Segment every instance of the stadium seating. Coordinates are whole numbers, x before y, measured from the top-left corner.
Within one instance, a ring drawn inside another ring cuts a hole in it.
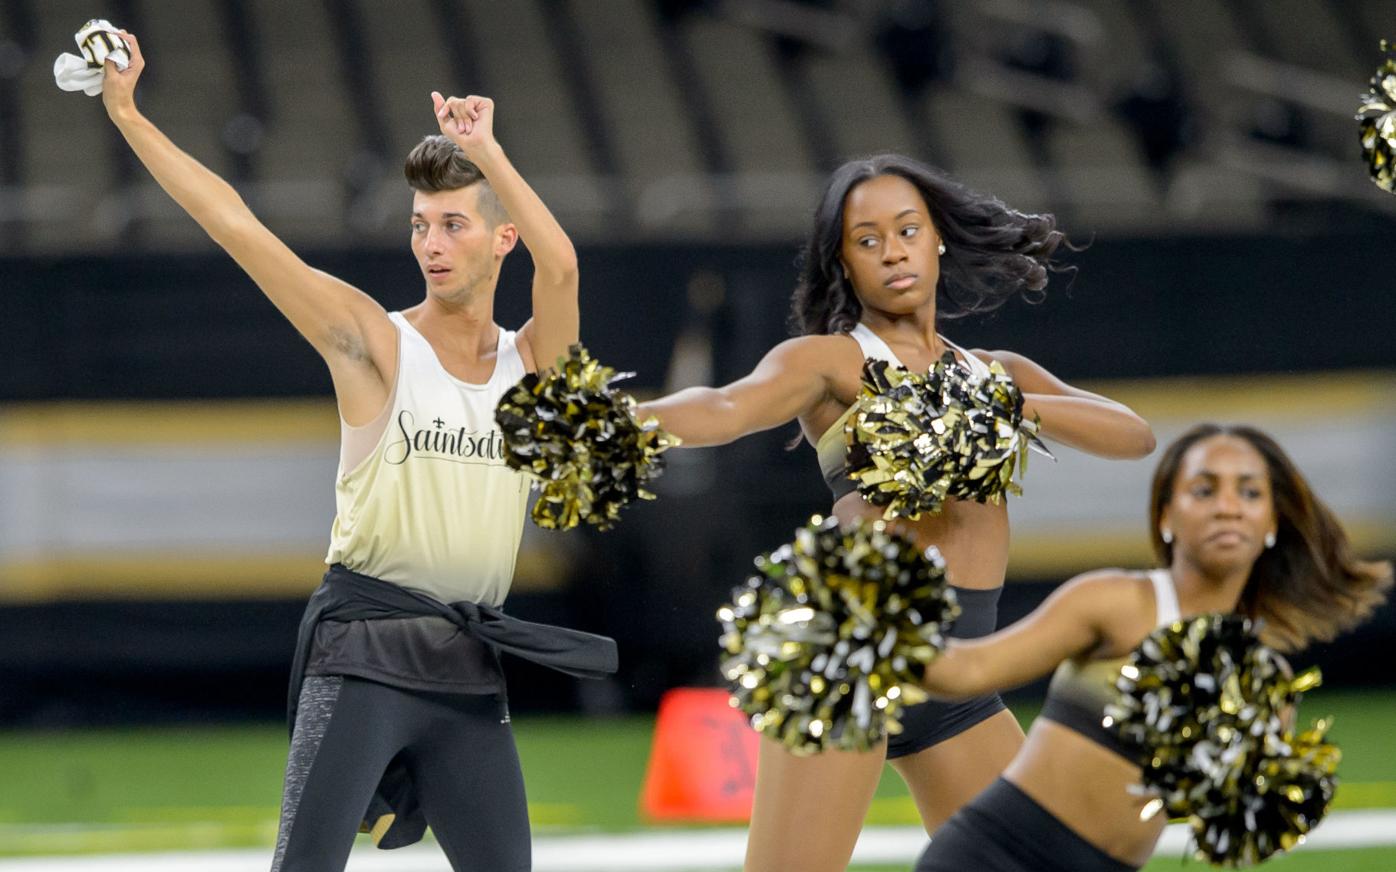
[[[1082,0],[927,3],[914,24],[904,24],[905,4],[872,0],[770,4],[636,0],[517,0],[504,13],[487,0],[286,4],[270,0],[132,0],[124,6],[152,59],[142,105],[179,145],[237,184],[264,219],[293,245],[324,248],[395,244],[402,237],[401,157],[432,126],[428,91],[482,92],[498,98],[500,140],[577,239],[792,241],[803,233],[823,174],[840,159],[881,150],[900,150],[941,165],[1021,208],[1057,210],[1091,233],[1132,235],[1157,227],[1241,228],[1275,220],[1276,204],[1319,201],[1362,210],[1390,211],[1355,171],[1354,101],[1378,61],[1377,40],[1396,37],[1394,0],[1314,3],[1303,0],[1152,0],[1135,4]],[[199,250],[204,237],[144,176],[83,97],[55,92],[48,66],[91,10],[75,0],[9,0],[0,6],[0,92],[11,131],[1,139],[0,254]]]

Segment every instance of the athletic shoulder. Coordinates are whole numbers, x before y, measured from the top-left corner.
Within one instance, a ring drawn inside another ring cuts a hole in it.
[[[1039,365],[1024,355],[1011,351],[1000,349],[968,348],[967,352],[987,364],[999,363],[1011,376],[1028,368],[1040,369]]]
[[[1098,654],[1111,657],[1119,656],[1133,649],[1155,626],[1157,609],[1152,584],[1147,573],[1120,569],[1105,569],[1082,574],[1068,581],[1053,596],[1061,595],[1066,608],[1080,620],[1094,628],[1100,641]]]
[[[854,364],[861,365],[861,351],[856,341],[846,334],[816,334],[796,337],[783,341],[772,349],[769,355],[794,364],[821,371],[827,371]]]
[[[1089,571],[1071,578],[1054,592],[1054,596],[1070,600],[1076,605],[1093,613],[1102,614],[1117,610],[1132,610],[1146,605],[1152,609],[1152,589],[1146,573],[1118,568],[1108,568]]]

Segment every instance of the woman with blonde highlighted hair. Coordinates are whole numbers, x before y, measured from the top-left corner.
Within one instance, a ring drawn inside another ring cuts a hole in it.
[[[1342,527],[1282,449],[1268,435],[1248,426],[1197,425],[1166,448],[1155,471],[1150,498],[1150,532],[1161,569],[1143,573],[1109,569],[1085,574],[1063,585],[1029,616],[1002,631],[977,640],[955,641],[927,670],[923,686],[938,698],[967,697],[1017,686],[1055,670],[1042,713],[1001,778],[946,822],[921,858],[916,871],[1122,872],[1140,868],[1150,857],[1165,823],[1161,816],[1140,820],[1147,798],[1131,790],[1142,780],[1135,753],[1102,724],[1105,705],[1113,699],[1115,681],[1130,652],[1156,628],[1197,614],[1235,612],[1257,620],[1262,641],[1281,651],[1296,651],[1315,641],[1326,641],[1366,619],[1385,598],[1392,583],[1392,565],[1355,558]]]

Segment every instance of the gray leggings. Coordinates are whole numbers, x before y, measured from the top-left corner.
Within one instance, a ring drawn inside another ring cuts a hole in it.
[[[308,676],[303,686],[287,767],[280,826],[272,872],[343,872],[354,838],[385,768],[397,757],[406,763],[428,823],[455,872],[526,872],[531,869],[531,840],[523,780],[511,730],[499,696],[434,693],[404,690],[350,676]]]

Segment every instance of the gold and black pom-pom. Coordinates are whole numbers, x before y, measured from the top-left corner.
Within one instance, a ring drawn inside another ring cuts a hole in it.
[[[793,541],[755,560],[757,572],[734,590],[732,602],[717,611],[724,631],[720,642],[726,654],[722,669],[731,686],[732,704],[750,716],[752,727],[800,755],[831,749],[862,750],[873,748],[889,734],[900,733],[900,708],[927,699],[919,683],[926,667],[945,646],[947,625],[960,613],[952,590],[948,587],[943,560],[934,548],[922,550],[881,521],[863,521],[841,530],[837,519],[817,516],[797,530]]]
[[[1144,794],[1154,796],[1143,810],[1145,818],[1160,812],[1189,819],[1198,858],[1228,868],[1249,866],[1296,845],[1325,815],[1334,792],[1338,750],[1324,740],[1326,722],[1296,736],[1288,725],[1301,694],[1319,683],[1316,669],[1293,676],[1283,658],[1260,642],[1249,619],[1216,613],[1178,622],[1153,632],[1133,653],[1117,681],[1118,700],[1107,707],[1104,723],[1139,751]]]
[[[637,421],[634,398],[610,386],[630,374],[619,374],[595,361],[579,343],[553,369],[525,375],[500,401],[494,415],[502,433],[507,464],[535,478],[541,492],[531,512],[537,526],[552,529],[569,529],[583,521],[605,530],[618,520],[620,509],[634,500],[654,498],[644,487],[663,472],[663,452],[680,441],[659,429],[655,420]]]
[[[1023,394],[1000,364],[991,363],[989,376],[978,379],[948,351],[924,376],[876,359],[865,360],[862,393],[844,428],[849,447],[848,472],[867,502],[884,508],[884,517],[918,518],[922,513],[938,513],[947,498],[998,503],[1004,493],[1021,494],[1021,488],[1014,479],[1024,473],[1029,448],[1051,456],[1037,435],[1039,423],[1023,419]]]
[[[1396,192],[1396,59],[1388,56],[1371,79],[1371,88],[1361,99],[1357,116],[1361,146],[1373,182],[1387,192]],[[1380,50],[1389,53],[1392,47],[1383,39]]]
[[[1217,784],[1199,809],[1188,815],[1198,858],[1224,868],[1243,868],[1259,864],[1274,854],[1287,851],[1303,843],[1308,833],[1327,815],[1336,787],[1335,771],[1342,755],[1336,747],[1324,739],[1330,723],[1323,719],[1297,736],[1264,734],[1242,762],[1226,767],[1229,780]]]

